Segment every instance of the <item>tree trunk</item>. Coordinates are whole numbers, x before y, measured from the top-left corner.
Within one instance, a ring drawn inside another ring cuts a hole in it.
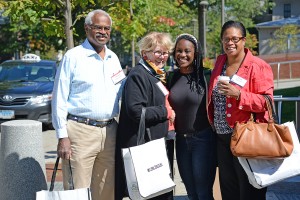
[[[136,66],[135,65],[135,41],[133,37],[132,42],[132,67]]]
[[[70,0],[65,0],[65,9],[64,13],[65,21],[65,28],[66,40],[67,48],[70,49],[74,47],[73,33],[72,26],[72,20],[71,9],[71,5]]]
[[[136,66],[135,65],[135,40],[133,36],[132,38],[131,48],[132,52],[131,50],[132,58],[132,67]],[[130,1],[130,19],[133,20],[133,14],[132,1]]]

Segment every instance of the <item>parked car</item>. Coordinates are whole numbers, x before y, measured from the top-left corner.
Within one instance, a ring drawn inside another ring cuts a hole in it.
[[[26,54],[19,60],[12,60],[6,61],[0,64],[0,123],[8,120],[19,119],[25,119],[36,120],[42,122],[44,127],[51,127],[52,123],[51,112],[51,107],[52,93],[57,66],[57,62],[54,60],[41,60],[40,57],[34,54]]]

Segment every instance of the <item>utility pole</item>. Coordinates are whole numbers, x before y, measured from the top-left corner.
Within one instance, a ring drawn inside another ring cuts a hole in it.
[[[199,4],[198,11],[199,9],[199,16],[198,14],[199,20],[199,37],[200,41],[203,51],[203,57],[205,58],[207,55],[206,38],[206,14],[208,3],[207,1],[201,1]]]

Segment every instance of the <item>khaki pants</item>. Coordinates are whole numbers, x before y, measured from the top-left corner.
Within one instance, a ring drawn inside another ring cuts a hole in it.
[[[71,143],[72,154],[70,159],[71,163],[73,179],[75,188],[82,188],[91,187],[92,200],[114,200],[114,189],[115,159],[115,144],[117,128],[117,122],[115,121],[111,124],[103,128],[88,125],[76,122],[72,120],[68,120],[67,127],[68,135],[70,139]],[[62,160],[63,180],[65,189],[69,189],[70,177],[69,162],[66,160]]]

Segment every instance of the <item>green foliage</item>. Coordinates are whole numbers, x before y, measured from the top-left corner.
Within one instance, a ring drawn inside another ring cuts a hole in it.
[[[274,32],[273,36],[270,40],[270,46],[275,48],[278,53],[281,52],[286,52],[288,49],[287,45],[289,36],[290,38],[290,50],[296,49],[298,44],[297,41],[297,37],[292,37],[299,34],[300,34],[300,29],[295,25],[285,25],[275,31]]]
[[[204,68],[211,69],[215,68],[214,67],[214,61],[213,60],[208,58],[204,58],[203,60],[203,64]]]
[[[137,43],[144,35],[151,31],[168,32],[174,39],[179,34],[185,32],[191,33],[192,28],[187,29],[191,22],[190,19],[196,18],[196,14],[195,11],[191,11],[187,6],[183,5],[179,7],[177,2],[173,0],[158,1],[146,0],[137,0],[133,1],[118,1],[107,9],[113,20],[113,31],[112,48],[121,58],[124,53],[129,54],[133,49],[136,53],[138,52]],[[121,35],[121,40],[113,36]],[[132,47],[132,41],[134,41],[134,47]]]
[[[73,32],[76,45],[85,38],[85,34],[83,30],[83,20],[87,13],[96,7],[108,11],[114,20],[113,27],[112,37],[120,37],[122,39],[116,38],[111,41],[112,47],[121,53],[130,52],[131,44],[132,40],[138,41],[142,36],[151,31],[158,31],[169,32],[174,37],[180,33],[185,32],[189,32],[193,29],[186,29],[186,26],[190,23],[189,19],[196,18],[196,11],[190,11],[188,7],[184,5],[180,6],[177,1],[171,0],[159,0],[155,1],[149,0],[117,0],[113,1],[109,0],[73,0],[72,3]],[[17,35],[21,40],[12,37],[12,42],[4,48],[11,51],[16,47],[21,51],[28,51],[26,44],[32,39],[36,41],[41,40],[43,44],[47,44],[48,48],[38,49],[43,52],[48,51],[51,46],[57,49],[66,49],[58,44],[58,41],[67,39],[64,26],[65,22],[64,15],[64,0],[23,0],[21,1],[0,1],[0,8],[5,6],[5,15],[9,16],[11,22],[10,27],[6,29],[10,34]],[[171,26],[165,22],[160,22],[161,16],[170,19],[176,23]],[[130,3],[132,7],[132,17],[130,13]]]
[[[247,36],[246,47],[250,49],[253,55],[257,55],[258,53],[253,49],[257,49],[256,48],[258,44],[258,41],[256,36],[255,34],[251,34],[247,33]]]
[[[39,50],[42,54],[47,52],[50,48],[54,47],[56,49],[65,49],[59,41],[64,41],[66,38],[65,27],[64,29],[65,21],[64,15],[65,0],[56,0],[52,1],[46,0],[25,0],[19,1],[0,1],[0,8],[5,6],[5,11],[2,15],[9,16],[10,20],[9,28],[4,29],[14,36],[9,38],[10,42],[7,42],[5,46],[5,51],[12,52],[16,50],[24,52]],[[83,17],[82,10],[87,8],[87,6],[95,6],[94,0],[72,0],[72,8],[80,13],[73,12],[75,22]],[[33,48],[29,48],[27,44],[33,44]],[[1,34],[6,35],[3,30]],[[73,35],[78,35],[75,31]],[[35,44],[38,40],[39,42]],[[76,31],[76,29],[72,30]]]
[[[282,105],[282,123],[289,121],[295,121],[295,115],[296,117],[295,108],[295,102],[283,102]],[[293,87],[295,88],[291,88],[276,90],[274,91],[274,95],[281,95],[284,97],[299,97],[300,95],[300,87]]]
[[[132,41],[136,42],[147,33],[151,31],[158,31],[170,33],[174,39],[178,34],[185,33],[193,34],[198,27],[193,23],[193,19],[198,19],[198,7],[200,0],[113,0],[71,0],[72,11],[74,40],[75,45],[79,43],[86,37],[83,28],[84,18],[88,12],[96,8],[104,9],[109,12],[113,20],[113,26],[111,46],[114,51],[119,55],[131,52],[131,47]],[[64,12],[65,0],[16,0],[14,1],[0,1],[0,9],[5,7],[5,14],[10,17],[11,24],[1,29],[1,34],[13,35],[9,38],[9,42],[3,41],[5,51],[12,51],[16,48],[22,51],[28,50],[27,44],[30,40],[41,41],[43,48],[34,50],[39,50],[43,53],[49,51],[50,48],[61,49],[65,49],[64,45],[59,44],[58,41],[66,41]],[[253,27],[253,18],[257,15],[261,14],[268,7],[267,0],[264,0],[265,4],[261,6],[261,0],[249,0],[245,1],[237,0],[225,0],[226,12],[225,21],[230,19],[242,21],[247,28]],[[221,0],[208,0],[209,4],[207,14],[207,46],[209,57],[214,57],[221,53],[220,30],[221,32]],[[254,49],[257,44],[257,38],[251,35],[247,39],[247,44],[249,48]],[[194,35],[197,37],[198,32]]]
[[[269,7],[268,0],[264,0],[262,5],[262,0],[249,0],[245,1],[241,0],[225,0],[225,22],[229,20],[234,20],[242,22],[246,28],[254,28],[254,17],[262,14]],[[220,34],[222,25],[221,24],[221,0],[208,0],[209,4],[207,14],[207,26],[208,30],[207,35],[207,48],[209,57],[214,57],[222,52],[221,46],[222,46],[220,39]],[[249,48],[253,51],[257,46],[257,39],[255,35],[251,35],[248,33],[246,45]]]

